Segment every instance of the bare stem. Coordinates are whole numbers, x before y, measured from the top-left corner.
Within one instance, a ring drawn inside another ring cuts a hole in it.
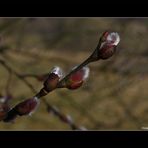
[[[51,105],[49,104],[45,98],[42,98],[43,103],[46,105],[48,111],[49,110],[53,112],[55,116],[59,117],[59,118],[61,122],[65,122],[66,123],[70,126],[72,130],[80,130],[82,129],[78,127],[80,126],[78,126],[73,122],[68,122],[68,119],[67,122],[66,122],[62,119],[66,119],[68,117],[62,113],[60,113],[62,112],[56,109]],[[6,63],[5,61],[0,59],[0,64],[7,70],[10,75],[13,73],[16,77],[22,81],[26,86],[28,86],[33,93],[37,93],[37,92],[32,85],[33,84],[31,84],[21,75],[13,69],[7,64]],[[8,81],[10,80],[10,76],[9,75]],[[8,88],[10,87],[6,86],[8,90]],[[7,81],[7,85],[9,85],[8,83]]]

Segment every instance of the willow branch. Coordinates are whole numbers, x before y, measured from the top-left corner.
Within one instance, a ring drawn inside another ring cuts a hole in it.
[[[54,107],[48,103],[46,99],[44,98],[42,98],[43,103],[45,104],[48,112],[51,112],[61,120],[59,121],[61,121],[68,124],[71,128],[71,129],[76,130],[83,130],[82,128],[76,125],[73,121],[68,119],[68,116],[62,113],[55,107]],[[10,75],[9,74],[9,78],[12,73],[19,79],[29,88],[30,88],[30,89],[33,93],[37,93],[37,92],[32,85],[32,84],[29,83],[25,78],[26,77],[24,77],[9,66],[5,61],[0,59],[0,64],[7,70]],[[8,85],[9,85],[7,81],[7,88],[8,90]],[[10,78],[9,79],[10,81]]]

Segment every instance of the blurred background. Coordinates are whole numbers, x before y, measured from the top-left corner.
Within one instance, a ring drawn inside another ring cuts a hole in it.
[[[82,87],[76,90],[60,89],[51,93],[46,97],[49,103],[58,108],[64,113],[71,115],[76,124],[83,126],[89,130],[138,130],[144,127],[148,127],[148,54],[148,18],[0,18],[0,58],[4,60],[19,73],[28,73],[37,74],[48,73],[52,67],[56,65],[61,67],[66,73],[73,67],[79,64],[90,55],[95,48],[102,33],[107,30],[112,30],[118,32],[121,38],[116,54],[108,60],[103,60],[90,64],[90,77],[84,84]],[[62,122],[52,114],[48,113],[43,103],[41,102],[40,106],[32,116],[24,116],[16,119],[15,123],[8,123],[0,122],[0,130],[70,130],[68,125]],[[10,102],[12,106],[22,100],[30,97],[34,95],[22,82],[13,75],[11,83],[10,91],[14,98]],[[0,93],[5,95],[5,88],[8,75],[7,71],[0,65]],[[39,82],[32,78],[26,78],[32,84],[38,92],[42,86],[42,82]]]

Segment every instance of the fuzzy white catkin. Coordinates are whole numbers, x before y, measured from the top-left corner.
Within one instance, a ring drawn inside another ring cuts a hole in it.
[[[52,73],[53,73],[59,76],[59,78],[62,78],[63,76],[63,72],[61,68],[57,66],[54,66],[54,67],[51,72]]]
[[[117,32],[114,32],[110,33],[107,37],[107,42],[112,42],[113,40],[113,43],[112,44],[117,46],[120,41],[120,37],[118,33]]]

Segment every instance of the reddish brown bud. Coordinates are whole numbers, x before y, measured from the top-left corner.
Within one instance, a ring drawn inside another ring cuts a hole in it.
[[[34,110],[35,112],[35,110],[37,107],[39,103],[39,99],[35,97],[33,98],[32,98],[25,100],[22,102],[18,104],[14,107],[18,114],[18,115],[23,116],[21,115],[26,115],[31,114]]]
[[[80,87],[81,85],[82,87],[83,82],[88,78],[89,74],[89,68],[87,67],[83,67],[83,68],[70,75],[66,80],[65,83],[65,87],[67,87],[69,89],[76,89]]]
[[[53,73],[51,73],[51,75],[50,73],[48,77],[44,83],[44,89],[48,92],[56,88],[56,87],[58,83],[60,78],[59,77],[59,76]]]
[[[119,33],[114,32],[110,32],[106,31],[107,32],[104,32],[100,39],[101,44],[99,49],[98,50],[98,58],[103,59],[107,59],[111,57],[115,52],[116,51],[116,47],[118,44],[120,40],[120,38],[118,34]]]
[[[53,68],[53,69],[48,76],[44,83],[44,90],[48,92],[49,92],[56,88],[59,81],[62,77],[63,76],[63,72],[62,72],[61,68],[56,66],[56,67]]]
[[[7,113],[8,112],[0,111],[0,121],[1,121],[6,117]]]
[[[33,113],[37,107],[39,103],[39,99],[36,97],[34,97],[29,99],[22,101],[24,102],[21,102],[14,107],[9,111],[7,112],[6,117],[2,120],[5,122],[11,122],[15,120],[18,115],[20,116],[25,115],[29,115]]]
[[[4,119],[6,116],[9,109],[10,109],[8,105],[3,104],[1,105],[0,106],[0,121]]]

